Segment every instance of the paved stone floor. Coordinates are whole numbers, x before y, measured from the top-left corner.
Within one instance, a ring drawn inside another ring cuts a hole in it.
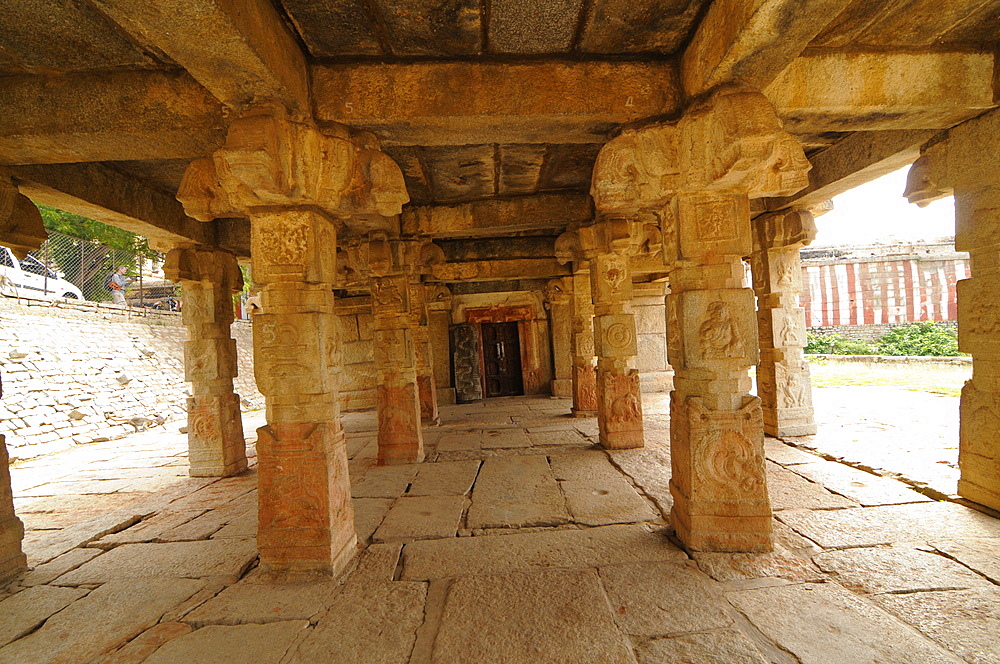
[[[500,399],[442,409],[443,426],[426,430],[427,463],[377,468],[372,414],[345,416],[358,532],[366,548],[341,580],[299,586],[261,583],[255,571],[255,468],[236,478],[214,480],[185,477],[185,436],[161,431],[87,446],[13,467],[16,506],[28,529],[25,547],[34,570],[0,594],[0,663],[400,663],[749,663],[999,663],[1000,654],[1000,521],[954,503],[932,501],[898,481],[871,475],[772,439],[766,445],[778,551],[765,555],[685,554],[669,536],[669,456],[666,394],[645,397],[647,448],[610,453],[596,448],[596,420],[567,418],[567,400],[535,398]],[[245,421],[248,432],[261,423],[257,412]]]

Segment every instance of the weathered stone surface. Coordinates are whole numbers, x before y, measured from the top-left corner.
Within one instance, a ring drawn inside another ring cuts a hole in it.
[[[591,446],[591,442],[580,435],[576,430],[570,429],[565,429],[556,431],[528,431],[528,436],[533,446],[559,446],[563,445],[568,446]]]
[[[360,482],[352,487],[352,497],[357,498],[395,498],[401,496],[418,471],[420,466],[414,464],[403,464],[405,465],[379,466],[371,468]]]
[[[654,440],[652,436],[647,435],[647,444],[645,448],[630,450],[617,450],[611,453],[612,461],[619,467],[651,498],[655,501],[661,513],[665,516],[669,515],[673,502],[669,485],[671,474],[671,463],[668,445]]]
[[[532,442],[525,431],[519,428],[510,428],[506,429],[490,429],[482,431],[480,435],[482,449],[501,449],[531,447]]]
[[[475,486],[468,515],[469,528],[516,527],[563,524],[570,519],[557,483],[551,474],[545,456],[491,457],[484,462]]]
[[[178,662],[188,662],[192,664],[278,664],[294,641],[309,624],[307,620],[297,620],[258,625],[243,625],[229,626],[211,625],[171,640],[157,650],[146,660],[146,664],[174,664]]]
[[[104,548],[110,548],[116,545],[130,543],[151,542],[160,539],[164,533],[184,524],[204,514],[208,510],[200,509],[199,510],[165,511],[126,529],[103,537],[96,544]]]
[[[379,526],[395,501],[388,498],[354,498],[353,502],[355,511],[355,527],[359,542],[366,543]]]
[[[625,478],[620,475],[616,477],[599,477],[589,480],[569,480],[560,482],[573,521],[590,526],[647,521],[655,519],[658,515]]]
[[[936,539],[944,532],[974,538],[1000,537],[1000,522],[988,516],[953,503],[935,502],[826,511],[784,511],[777,516],[780,520],[825,548],[842,548],[903,542],[928,541]]]
[[[848,664],[875,662],[892,662],[896,664],[958,664],[961,660],[928,641],[909,626],[838,586],[830,584],[801,584],[728,593],[729,600],[746,615],[755,626],[782,648],[790,652],[804,664],[829,664],[832,653],[836,653],[836,661]]]
[[[605,452],[598,450],[581,451],[549,456],[551,471],[556,479],[561,481],[568,480],[580,481],[593,480],[605,480],[622,477],[620,471],[611,464]]]
[[[773,510],[798,509],[828,509],[852,507],[858,506],[855,502],[826,490],[822,485],[808,480],[799,475],[772,462],[767,462],[767,469],[768,490]]]
[[[473,451],[477,451],[481,449],[481,438],[478,432],[474,431],[449,431],[441,434],[438,439],[437,448],[437,452]]]
[[[1000,584],[1000,558],[997,553],[1000,549],[1000,539],[976,538],[966,538],[968,539],[936,540],[930,543],[935,548],[965,565],[975,570],[995,583]]]
[[[394,504],[375,533],[374,540],[380,542],[386,542],[454,537],[459,526],[464,509],[470,502],[463,496],[418,496],[400,498]]]
[[[392,581],[395,575],[403,544],[399,543],[376,543],[367,547],[365,551],[359,555],[358,564],[348,577],[346,583],[351,584],[368,584]]]
[[[158,621],[164,613],[193,595],[204,585],[202,581],[187,579],[162,579],[133,579],[115,580],[105,584],[51,618],[38,630],[0,650],[0,662],[23,664],[48,664],[87,661],[123,644]]]
[[[927,502],[931,499],[913,490],[901,482],[888,478],[880,477],[839,463],[828,461],[817,461],[813,463],[797,465],[791,470],[822,484],[831,490],[858,502],[865,506],[871,506],[923,502]]]
[[[862,548],[828,552],[814,556],[813,560],[823,571],[835,573],[837,582],[852,590],[870,593],[895,593],[974,588],[992,586],[987,580],[966,567],[943,556],[903,546]]]
[[[0,602],[0,648],[32,631],[52,615],[60,611],[76,600],[87,594],[86,590],[80,589],[37,586],[22,591]]]
[[[307,620],[316,615],[326,607],[331,596],[340,589],[340,584],[333,582],[318,582],[293,584],[269,583],[249,575],[245,579],[225,589],[219,594],[183,617],[183,621],[197,628],[209,625],[234,625],[252,623],[265,623],[295,620]]]
[[[637,525],[616,525],[588,529],[473,537],[410,543],[403,548],[403,579],[412,580],[471,575],[500,574],[513,571],[552,567],[573,569],[642,561],[678,561],[688,559],[685,554],[661,535],[652,533]]]
[[[409,496],[457,496],[466,495],[470,490],[479,470],[480,461],[471,460],[465,461],[426,463],[422,465],[407,494]]]
[[[783,466],[817,462],[820,459],[815,455],[809,453],[770,437],[765,437],[765,454],[768,459]]]
[[[258,557],[255,540],[224,539],[203,541],[154,544],[126,544],[111,550],[60,577],[55,581],[59,585],[73,585],[108,582],[117,579],[132,579],[174,577],[196,578],[215,575],[237,577]]]
[[[311,664],[322,661],[332,664],[353,664],[367,661],[388,664],[407,664],[415,638],[416,631],[423,619],[427,584],[407,582],[352,584],[336,597],[328,612],[288,659],[288,664]]]
[[[142,664],[157,649],[169,640],[189,633],[193,630],[190,625],[178,622],[161,622],[142,633],[127,644],[101,661],[100,664]]]
[[[783,549],[777,544],[774,551],[760,554],[750,553],[704,552],[694,552],[692,555],[700,568],[717,581],[730,581],[765,578],[780,578],[795,581],[824,581],[824,575],[805,557]]]
[[[76,568],[102,553],[100,549],[84,548],[75,548],[44,564],[38,566],[24,575],[20,580],[21,585],[32,586],[49,583],[61,575]]]
[[[995,664],[1000,661],[1000,590],[992,588],[944,592],[927,592],[904,594],[887,594],[876,596],[875,601],[884,608],[915,627],[971,664]]]
[[[634,661],[631,651],[614,624],[594,570],[572,572],[550,571],[456,579],[451,586],[431,660],[435,664],[464,664],[471,661],[510,664],[530,664],[562,661],[583,664],[626,664]],[[551,634],[560,634],[561,638],[553,639]]]
[[[634,636],[662,636],[684,632],[704,631],[728,626],[734,621],[725,611],[726,604],[717,584],[692,565],[669,562],[641,562],[632,564],[601,567],[600,575],[608,594],[617,624],[627,633]]]
[[[753,643],[741,632],[731,629],[725,629],[716,631],[647,641],[638,647],[639,664],[658,664],[666,662],[673,664],[766,664],[767,661]]]

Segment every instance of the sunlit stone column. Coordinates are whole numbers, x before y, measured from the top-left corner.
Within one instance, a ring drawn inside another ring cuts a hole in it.
[[[973,376],[962,389],[960,408],[959,480],[958,491],[962,497],[1000,511],[1000,286],[1000,125],[1000,113],[994,111],[949,130],[943,137],[927,148],[911,168],[905,194],[910,201],[922,205],[949,194],[954,194],[956,223],[955,250],[970,252],[971,277],[958,282],[958,321],[959,349],[973,356]]]
[[[553,366],[553,379],[551,387],[552,396],[567,397],[572,395],[571,312],[571,296],[572,282],[570,277],[549,279],[545,289],[546,305],[549,315],[549,332],[551,339]]]
[[[632,221],[624,216],[607,215],[589,226],[580,229],[582,247],[589,260],[591,288],[594,305],[594,346],[597,357],[597,403],[600,443],[607,449],[639,448],[644,445],[641,399],[638,372],[634,366],[637,344],[634,318],[631,312],[632,282],[629,260],[635,248],[632,236]]]
[[[671,397],[672,521],[678,536],[688,549],[750,552],[771,550],[771,513],[764,470],[763,427],[760,400],[750,395],[749,368],[757,362],[754,293],[744,286],[743,257],[751,254],[750,198],[789,195],[806,185],[808,164],[797,141],[783,131],[771,105],[762,94],[732,85],[717,89],[691,106],[677,123],[653,125],[625,133],[609,142],[598,156],[591,190],[599,213],[653,213],[661,222],[664,261],[670,274],[670,293],[667,297],[668,358],[676,373]]]
[[[189,474],[196,477],[223,477],[238,474],[247,468],[246,447],[241,417],[240,400],[233,388],[233,380],[237,374],[237,349],[230,330],[234,318],[233,294],[242,290],[243,280],[236,258],[225,252],[176,247],[167,254],[163,270],[167,278],[182,285],[184,304],[182,317],[188,333],[188,340],[185,344],[185,376],[192,386],[192,392],[187,401],[189,462]]]
[[[230,124],[225,145],[209,158],[196,160],[188,167],[177,195],[189,216],[205,221],[221,217],[249,217],[254,280],[261,286],[262,311],[253,318],[255,372],[258,385],[267,400],[267,425],[258,429],[259,503],[258,545],[262,573],[273,578],[328,576],[342,569],[354,555],[356,546],[346,449],[338,405],[338,367],[341,362],[332,290],[336,282],[337,218],[398,215],[407,198],[398,166],[376,149],[370,136],[351,134],[346,128],[333,126],[320,131],[308,120],[292,118],[279,106],[248,110]]]
[[[577,417],[591,417],[597,415],[597,384],[594,347],[594,329],[593,324],[594,308],[592,298],[589,272],[575,272],[571,278],[573,285],[571,296],[571,321],[572,393],[573,399],[572,414]]]
[[[433,426],[440,423],[437,393],[434,371],[434,355],[430,337],[429,316],[426,300],[426,289],[421,280],[417,278],[409,284],[411,307],[411,329],[413,333],[417,385],[421,422],[423,426]]]
[[[26,556],[22,551],[21,544],[24,534],[24,528],[22,522],[15,515],[9,468],[9,458],[4,436],[0,434],[0,585],[18,575],[26,569]]]
[[[754,249],[750,257],[758,309],[757,318],[760,347],[760,355],[757,371],[758,394],[761,398],[765,433],[772,436],[803,436],[817,433],[813,410],[809,366],[803,357],[806,338],[805,313],[799,306],[799,294],[801,290],[801,264],[799,253],[802,248],[809,245],[816,236],[816,229],[812,214],[804,210],[791,210],[765,215],[754,220],[753,237]]]

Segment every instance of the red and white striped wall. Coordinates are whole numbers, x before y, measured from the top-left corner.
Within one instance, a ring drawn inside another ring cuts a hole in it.
[[[800,304],[805,310],[806,327],[903,323],[921,321],[945,321],[957,319],[956,282],[969,276],[968,260],[962,259],[941,259],[937,260],[893,260],[812,265],[803,265]]]

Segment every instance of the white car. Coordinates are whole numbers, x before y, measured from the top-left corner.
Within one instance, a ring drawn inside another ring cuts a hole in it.
[[[41,299],[52,299],[63,298],[84,300],[83,293],[78,287],[63,278],[64,274],[54,272],[37,259],[30,255],[20,262],[8,247],[0,247],[0,293],[11,296]]]

